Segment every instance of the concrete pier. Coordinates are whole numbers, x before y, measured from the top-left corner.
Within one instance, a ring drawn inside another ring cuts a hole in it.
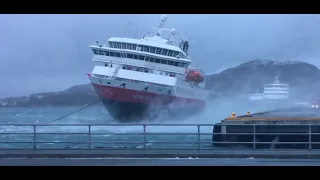
[[[178,158],[165,159],[153,158],[102,158],[94,159],[90,158],[62,159],[43,158],[41,159],[0,159],[0,166],[60,166],[320,166],[320,159],[259,159],[249,158],[245,159],[233,158],[214,158],[196,159],[188,158],[184,159]]]
[[[216,149],[214,150],[0,150],[0,159],[7,158],[252,158],[293,159],[320,159],[320,150],[252,150],[222,149],[220,150]]]

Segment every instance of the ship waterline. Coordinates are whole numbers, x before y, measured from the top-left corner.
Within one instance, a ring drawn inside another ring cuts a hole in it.
[[[185,116],[189,116],[201,112],[205,108],[206,102],[201,100],[194,99],[190,99],[178,97],[145,92],[129,89],[93,84],[93,85],[101,100],[111,116],[116,120],[124,122],[127,121],[137,121],[145,119],[152,119],[156,118],[160,116],[162,112],[168,113],[169,117]]]

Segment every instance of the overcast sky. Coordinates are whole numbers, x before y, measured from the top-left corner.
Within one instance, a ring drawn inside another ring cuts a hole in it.
[[[62,90],[77,84],[89,83],[85,74],[93,69],[92,54],[88,46],[96,41],[105,42],[110,36],[123,36],[127,25],[129,23],[128,35],[135,38],[138,27],[137,37],[141,37],[159,23],[160,15],[53,15],[0,15],[0,59],[1,63],[0,70],[0,97],[27,95],[31,93]],[[226,68],[254,59],[287,60],[301,60],[320,66],[318,58],[320,54],[320,15],[178,15],[174,15],[168,15],[168,20],[165,25],[168,28],[176,28],[182,36],[186,32],[191,37],[189,53],[193,61],[193,65],[201,68],[208,74],[218,72]]]

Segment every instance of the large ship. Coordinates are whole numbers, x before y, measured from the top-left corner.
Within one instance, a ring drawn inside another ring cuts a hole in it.
[[[249,95],[249,102],[252,104],[256,105],[274,107],[272,108],[287,106],[289,105],[289,84],[280,83],[279,76],[276,76],[272,84],[265,84],[263,89],[263,93],[257,93]]]
[[[93,53],[93,61],[100,64],[94,66],[92,73],[88,74],[90,80],[101,100],[111,116],[116,120],[123,122],[127,121],[140,120],[144,118],[155,118],[163,112],[172,116],[191,115],[201,112],[205,107],[209,92],[204,89],[205,85],[204,73],[200,69],[189,66],[192,62],[188,54],[189,42],[183,38],[177,41],[177,31],[174,29],[165,29],[164,24],[167,18],[164,14],[159,25],[152,32],[145,35],[140,39],[129,38],[125,37],[112,37],[107,40],[107,44],[101,44],[97,40],[95,45],[90,46]],[[166,32],[168,37],[164,36]]]

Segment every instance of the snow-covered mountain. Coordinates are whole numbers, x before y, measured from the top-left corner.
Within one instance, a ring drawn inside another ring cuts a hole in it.
[[[320,70],[315,66],[311,64],[305,62],[299,61],[282,61],[260,60],[254,60],[239,65],[235,67],[231,68],[225,70],[220,73],[207,76],[207,88],[214,90],[214,91],[225,95],[236,96],[241,94],[254,93],[259,89],[262,89],[263,85],[273,82],[274,77],[278,75],[281,82],[290,84],[290,88],[292,93],[296,93],[300,95],[306,93],[310,96],[315,96],[320,95],[320,93],[317,92],[320,87]]]

